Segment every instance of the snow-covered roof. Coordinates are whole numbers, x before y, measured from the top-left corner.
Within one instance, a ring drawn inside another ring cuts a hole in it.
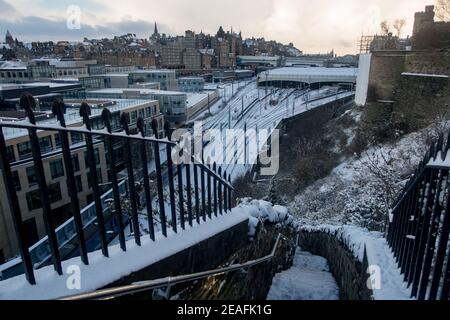
[[[214,49],[199,49],[199,51],[200,53],[205,54],[214,55]]]
[[[0,68],[11,69],[22,68],[26,68],[26,65],[21,61],[7,60],[0,64]]]
[[[285,67],[270,70],[262,73],[259,76],[259,81],[292,81],[308,83],[327,82],[356,82],[357,72],[358,74],[358,68],[335,68],[313,67],[306,68],[304,67]]]
[[[142,88],[106,88],[104,89],[94,90],[87,93],[88,95],[117,94],[134,93],[132,92],[138,93],[141,95],[155,94],[160,95],[186,95],[186,93],[184,92],[173,91],[161,90]]]
[[[190,108],[194,106],[200,102],[206,99],[208,99],[208,93],[188,93],[187,96],[187,107]]]

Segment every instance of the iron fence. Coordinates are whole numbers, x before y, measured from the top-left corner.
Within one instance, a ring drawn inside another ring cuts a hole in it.
[[[145,120],[139,116],[136,123],[137,132],[131,132],[127,115],[123,113],[120,118],[121,132],[113,132],[111,124],[111,113],[106,106],[100,115],[105,128],[97,130],[92,129],[91,107],[84,102],[79,109],[83,127],[67,127],[65,120],[65,104],[61,101],[54,101],[52,112],[57,120],[56,124],[39,125],[34,117],[35,99],[30,95],[24,95],[20,101],[21,108],[25,110],[27,121],[0,121],[0,163],[16,238],[25,276],[30,284],[35,284],[34,266],[27,243],[23,217],[12,173],[10,159],[7,152],[4,128],[26,129],[31,146],[32,159],[35,169],[46,235],[46,245],[51,263],[58,274],[62,274],[61,260],[61,248],[64,243],[56,232],[62,228],[56,228],[49,195],[48,180],[45,174],[42,149],[39,142],[38,131],[55,131],[59,133],[67,187],[73,214],[70,224],[73,228],[77,247],[77,252],[84,264],[89,265],[88,252],[92,251],[87,247],[86,230],[87,226],[95,225],[100,248],[104,256],[108,258],[108,248],[110,240],[107,236],[107,227],[112,218],[116,226],[121,250],[126,251],[125,225],[129,220],[133,231],[134,241],[141,246],[141,236],[138,214],[138,203],[139,196],[135,179],[138,171],[143,184],[143,189],[148,226],[148,236],[155,242],[155,222],[159,222],[162,235],[167,238],[167,229],[171,228],[176,233],[186,228],[185,213],[187,213],[187,223],[192,227],[194,222],[201,223],[221,214],[229,212],[232,207],[232,188],[230,175],[215,164],[209,165],[191,155],[190,161],[175,165],[172,160],[172,153],[175,143],[171,141],[171,133],[167,121],[164,127],[166,138],[157,140],[158,124],[154,119],[152,123],[153,136],[149,137],[145,135]],[[93,219],[88,220],[82,214],[72,160],[72,150],[68,137],[72,132],[84,135],[87,165],[91,173],[88,176],[92,190],[93,201],[89,211]],[[105,144],[107,166],[109,170],[109,183],[111,187],[107,193],[108,199],[101,193],[95,156],[94,145],[100,141]],[[119,143],[123,146],[126,172],[126,180],[118,180],[117,160],[113,148]],[[154,152],[155,182],[150,179],[148,152]],[[126,214],[123,208],[124,196],[130,205]],[[166,162],[164,167],[161,162],[161,154],[165,151]],[[170,211],[170,223],[167,222],[166,209]],[[167,200],[164,194],[165,189],[169,195]],[[125,183],[127,192],[122,191]],[[130,219],[124,218],[125,213]]]
[[[449,175],[450,165],[450,133],[445,142],[442,134],[438,141],[434,142],[400,195],[391,213],[387,239],[389,244],[392,249],[402,273],[411,291],[411,296],[421,300],[449,300],[450,276],[449,210],[450,202],[450,179]]]

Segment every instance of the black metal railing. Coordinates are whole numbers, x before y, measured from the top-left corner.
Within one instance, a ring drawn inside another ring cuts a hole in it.
[[[450,276],[449,210],[450,202],[450,156],[448,152],[450,148],[450,134],[444,144],[444,138],[441,134],[437,142],[433,143],[422,161],[400,195],[391,213],[387,239],[389,244],[392,249],[402,273],[411,291],[411,296],[421,300],[449,300]]]
[[[52,110],[57,122],[50,124],[37,124],[34,117],[35,99],[30,95],[24,95],[20,101],[21,108],[25,110],[28,121],[0,121],[0,163],[20,255],[27,280],[32,284],[36,284],[33,264],[27,244],[26,234],[20,202],[17,194],[7,150],[4,129],[12,128],[27,130],[32,152],[32,162],[35,167],[45,228],[51,255],[51,261],[57,274],[62,275],[60,247],[55,231],[56,226],[49,196],[48,184],[50,179],[45,174],[44,163],[37,132],[46,131],[58,132],[61,138],[61,151],[76,233],[79,254],[84,264],[89,265],[85,228],[80,212],[80,201],[73,168],[71,148],[68,137],[71,132],[84,135],[90,183],[92,188],[92,196],[95,207],[97,233],[103,255],[108,258],[108,247],[110,240],[107,236],[105,212],[110,212],[119,227],[118,235],[120,246],[123,251],[127,251],[124,222],[130,221],[135,243],[141,246],[141,238],[138,201],[140,193],[144,192],[145,206],[148,223],[148,236],[155,242],[156,227],[159,227],[163,236],[167,237],[167,227],[171,228],[176,233],[185,228],[185,212],[187,212],[189,226],[193,225],[193,207],[195,207],[195,222],[200,223],[212,218],[212,207],[215,216],[229,212],[232,206],[232,188],[230,175],[213,164],[212,168],[190,154],[190,161],[176,165],[172,161],[172,151],[176,143],[172,142],[168,122],[164,127],[167,137],[163,139],[157,139],[158,125],[156,120],[152,120],[153,137],[145,137],[145,121],[141,118],[137,118],[137,134],[131,134],[126,113],[122,113],[121,122],[122,132],[113,132],[111,128],[111,112],[105,107],[100,115],[105,127],[100,130],[92,130],[91,107],[84,102],[79,109],[83,127],[67,127],[64,119],[65,107],[63,101],[55,101]],[[105,144],[107,166],[109,170],[109,183],[112,191],[111,208],[107,207],[101,193],[94,148],[99,141]],[[119,189],[120,184],[113,147],[119,142],[123,146],[128,199],[125,199]],[[150,152],[154,153],[155,182],[150,179],[148,156]],[[123,219],[124,211],[123,204],[125,200],[130,204],[127,213],[130,219]],[[138,190],[135,179],[143,180],[143,190]],[[161,152],[166,151],[166,164],[161,163]],[[167,222],[166,207],[170,210],[170,226]],[[165,191],[170,195],[165,198]],[[137,172],[141,175],[137,178]]]

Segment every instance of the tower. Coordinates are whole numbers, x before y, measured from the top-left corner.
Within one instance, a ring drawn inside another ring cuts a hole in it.
[[[7,30],[5,38],[5,41],[8,45],[13,46],[15,42],[9,30]]]
[[[159,42],[161,38],[160,33],[159,35],[157,24],[155,20],[154,27],[154,31],[150,39],[154,42]]]

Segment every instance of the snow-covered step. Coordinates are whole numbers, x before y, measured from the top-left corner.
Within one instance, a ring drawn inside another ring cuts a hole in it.
[[[311,253],[304,251],[300,248],[297,248],[292,267],[289,269],[276,275],[273,280],[272,285],[267,298],[269,300],[339,300],[339,289],[335,280],[329,270],[328,263],[326,259],[322,257],[313,255]]]

